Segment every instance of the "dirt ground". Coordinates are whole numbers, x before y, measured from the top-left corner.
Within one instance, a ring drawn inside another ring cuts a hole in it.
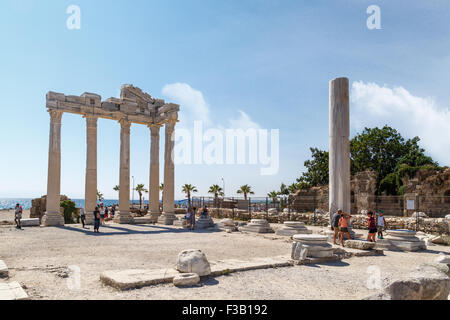
[[[423,252],[413,253],[386,252],[384,257],[356,257],[333,263],[241,272],[204,280],[200,287],[178,289],[170,284],[161,285],[123,292],[103,285],[98,278],[104,270],[132,269],[156,269],[174,266],[179,252],[189,248],[201,249],[211,261],[227,259],[239,259],[244,260],[255,257],[270,257],[290,254],[291,242],[285,237],[256,235],[237,232],[230,234],[216,230],[191,232],[170,226],[146,225],[136,226],[110,224],[101,228],[101,234],[92,233],[92,225],[88,231],[79,225],[56,228],[27,228],[21,231],[11,226],[0,226],[0,259],[5,261],[10,271],[10,281],[17,281],[22,284],[31,299],[223,299],[360,299],[377,292],[369,289],[373,275],[379,272],[382,282],[387,283],[411,271],[415,266],[433,261],[440,251],[450,255],[450,247],[434,246]],[[70,287],[69,266],[76,266],[80,271],[81,288]],[[308,227],[316,233],[321,227]]]

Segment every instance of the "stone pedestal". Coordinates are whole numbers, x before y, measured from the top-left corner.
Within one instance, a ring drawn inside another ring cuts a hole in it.
[[[237,231],[237,228],[235,223],[233,219],[228,219],[228,218],[220,221],[217,225],[219,228],[220,229],[225,231],[229,231],[234,232],[232,231]]]
[[[307,229],[304,223],[303,222],[291,221],[286,221],[288,222],[284,222],[283,226],[279,229],[278,229],[276,233],[277,235],[288,236],[292,236],[296,234],[312,234],[312,231]]]
[[[384,239],[377,240],[376,244],[376,248],[379,249],[389,250],[396,251],[412,251],[427,250],[426,245],[424,241],[419,239],[416,235],[416,231],[406,230],[388,230]]]
[[[213,220],[210,216],[206,216],[200,215],[201,216],[197,219],[195,227],[196,229],[200,229],[213,228],[215,225]]]
[[[327,242],[327,237],[320,235],[294,235],[293,238],[292,254],[291,255],[294,260],[298,260],[301,256],[301,252],[306,249],[306,256],[312,258],[320,258],[333,257],[333,249],[332,245]]]
[[[164,212],[163,214],[159,216],[157,222],[158,224],[169,225],[173,225],[174,221],[178,220],[174,213],[166,213]]]
[[[150,224],[152,223],[151,218],[150,216],[146,215],[147,216],[139,217],[134,217],[132,222],[134,223],[132,224]]]
[[[189,224],[188,220],[184,217],[183,218],[175,220],[173,223],[174,226],[184,228],[188,228]]]
[[[257,233],[274,233],[274,231],[270,226],[266,219],[252,219],[250,223],[246,225],[239,228],[240,231],[252,232]]]
[[[132,217],[130,212],[128,211],[120,212],[122,211],[116,211],[113,221],[116,223],[123,224],[134,224],[134,218]]]

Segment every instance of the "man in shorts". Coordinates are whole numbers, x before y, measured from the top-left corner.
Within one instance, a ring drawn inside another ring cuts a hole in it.
[[[16,204],[15,211],[15,216],[16,228],[18,229],[22,229],[21,226],[21,222],[23,210],[20,204]]]
[[[342,211],[340,208],[333,216],[331,221],[331,225],[332,229],[334,232],[333,238],[333,242],[335,245],[339,245],[338,244],[336,241],[339,234],[339,221],[341,217],[342,213]]]
[[[386,226],[387,229],[387,224],[385,219],[384,216],[384,212],[385,211],[381,210],[377,218],[377,223],[378,239],[383,239],[383,230]]]

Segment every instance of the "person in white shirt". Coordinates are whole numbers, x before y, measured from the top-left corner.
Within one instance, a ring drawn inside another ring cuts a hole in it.
[[[377,223],[378,239],[383,239],[383,229],[388,227],[385,219],[384,216],[384,212],[382,211],[380,211],[377,218]]]
[[[21,226],[21,222],[23,210],[20,204],[16,204],[15,211],[15,216],[16,228],[18,229],[22,229]]]

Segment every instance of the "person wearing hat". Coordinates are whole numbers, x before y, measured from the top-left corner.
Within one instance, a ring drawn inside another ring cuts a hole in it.
[[[383,239],[383,229],[388,227],[385,219],[384,216],[384,212],[385,211],[381,210],[380,211],[377,218],[377,223],[378,239]]]

